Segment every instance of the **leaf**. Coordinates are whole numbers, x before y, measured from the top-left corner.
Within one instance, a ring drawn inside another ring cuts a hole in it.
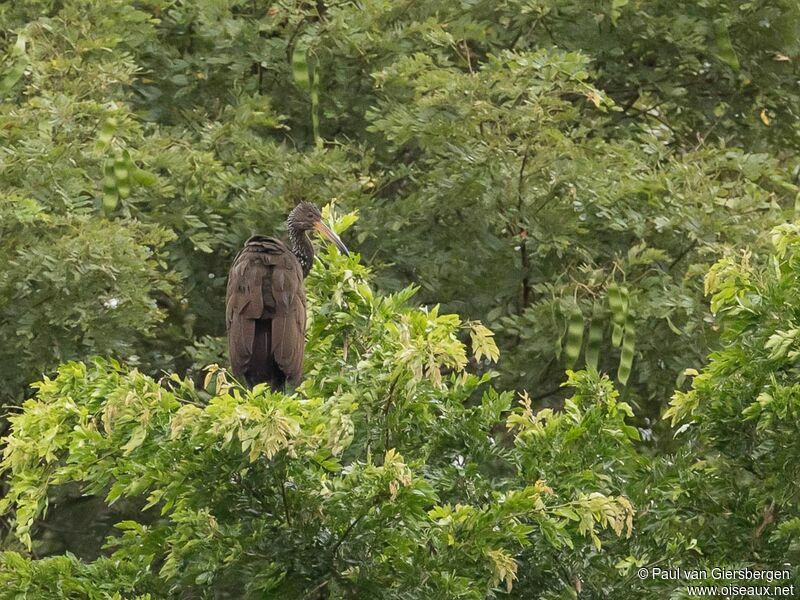
[[[679,336],[680,336],[684,335],[684,331],[683,333],[679,328],[675,326],[671,319],[669,315],[665,315],[665,319],[670,330],[675,334]]]
[[[501,582],[505,582],[507,592],[511,592],[513,585],[513,581],[517,579],[517,564],[513,557],[504,550],[500,549],[498,550],[490,550],[486,553],[491,562],[492,580],[492,585],[496,585]]]
[[[4,75],[0,80],[0,96],[6,96],[17,84],[22,79],[28,64],[26,60],[17,59],[6,71]]]
[[[127,456],[137,448],[143,444],[147,434],[147,430],[145,426],[140,426],[135,429],[128,442],[120,448],[125,456]]]
[[[621,14],[621,8],[625,7],[629,2],[629,0],[612,0],[611,5],[611,20],[613,25],[616,25],[618,19]]]
[[[601,95],[595,90],[588,90],[585,94],[586,96],[592,103],[595,107],[600,108],[603,100]]]
[[[800,333],[800,329],[795,328],[787,330],[779,330],[770,336],[764,345],[766,349],[771,351],[769,355],[769,360],[777,360],[785,357],[788,353],[789,349]]]
[[[740,68],[740,64],[732,43],[728,25],[725,19],[719,19],[714,22],[714,31],[717,50],[717,57],[728,65],[737,72]]]
[[[16,41],[11,53],[13,61],[5,73],[0,79],[0,96],[5,96],[19,83],[30,63],[26,52],[27,40],[25,34],[19,33]]]
[[[474,321],[470,323],[470,334],[474,356],[476,360],[480,361],[482,357],[486,357],[492,362],[496,362],[499,358],[499,351],[494,338],[494,333],[478,321]]]
[[[564,518],[576,522],[580,521],[580,517],[575,510],[569,507],[562,507],[553,509],[553,514]]]

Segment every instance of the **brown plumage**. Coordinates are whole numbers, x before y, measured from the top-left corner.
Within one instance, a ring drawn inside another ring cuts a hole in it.
[[[317,206],[305,202],[298,205],[289,215],[289,246],[278,239],[258,235],[250,238],[235,259],[229,273],[226,297],[226,318],[229,352],[233,373],[252,387],[259,383],[268,383],[273,390],[283,390],[287,382],[295,386],[301,381],[305,342],[306,302],[303,280],[313,265],[314,249],[305,233],[313,228],[330,240],[344,253],[348,254],[347,249],[338,237],[323,222]]]

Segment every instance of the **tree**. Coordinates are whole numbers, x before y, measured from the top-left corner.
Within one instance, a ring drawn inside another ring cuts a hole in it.
[[[478,376],[466,370],[468,351],[458,337],[465,328],[472,338],[471,355],[478,360],[497,360],[497,350],[490,333],[478,323],[408,306],[412,288],[391,296],[375,295],[360,264],[330,253],[309,279],[314,319],[309,338],[309,374],[295,394],[272,393],[264,385],[245,391],[220,369],[209,373],[207,392],[174,375],[159,382],[110,360],[63,364],[56,377],[36,384],[37,393],[12,420],[3,466],[9,473],[10,492],[0,505],[4,511],[14,507],[16,536],[30,548],[51,498],[66,486],[77,486],[80,494],[102,495],[110,505],[120,499],[139,500],[138,516],[115,524],[119,534],[108,538],[108,555],[85,565],[72,555],[33,560],[6,551],[0,567],[3,589],[24,594],[49,595],[56,589],[69,590],[68,597],[222,596],[239,597],[348,597],[353,594],[385,598],[451,597],[484,598],[512,588],[522,573],[551,570],[561,547],[579,555],[601,550],[603,529],[630,536],[634,509],[622,494],[605,494],[593,479],[571,480],[562,493],[539,476],[546,463],[534,463],[534,448],[555,438],[558,420],[621,431],[623,441],[638,434],[624,422],[631,408],[617,401],[608,381],[582,375],[571,380],[578,390],[568,416],[534,415],[527,397],[512,410],[513,394],[494,391],[488,375]],[[518,565],[519,550],[535,547]],[[496,427],[505,423],[512,433],[509,439]],[[557,577],[540,585],[558,585]]]
[[[794,226],[783,226],[770,256],[768,231],[797,211],[798,7],[788,0],[624,1],[325,2],[24,0],[0,5],[0,260],[2,402],[13,413],[29,398],[6,442],[7,507],[19,535],[39,553],[36,559],[10,535],[0,576],[13,592],[43,593],[57,582],[76,596],[249,593],[270,588],[288,593],[485,597],[510,587],[518,597],[636,597],[681,593],[669,582],[637,581],[635,569],[660,560],[683,566],[774,566],[797,553],[792,396]],[[200,371],[210,363],[225,364],[222,309],[225,274],[236,251],[249,234],[279,232],[290,208],[301,198],[331,206],[329,216],[345,214],[348,241],[370,267],[325,256],[310,283],[315,304],[305,385],[290,396],[245,391],[218,369],[204,387]],[[127,522],[116,547],[101,549],[109,523]],[[73,541],[65,532],[76,514],[87,532]],[[635,534],[627,538],[628,501],[636,509]],[[677,387],[668,415],[677,432],[659,418]],[[187,477],[174,481],[173,457]],[[181,569],[183,559],[206,570]],[[714,297],[710,311],[701,281]]]
[[[796,223],[777,227],[772,233],[773,251],[763,266],[752,265],[750,252],[732,254],[718,262],[706,277],[706,288],[711,296],[711,305],[723,328],[722,347],[711,355],[709,365],[694,377],[690,391],[675,393],[667,414],[685,440],[698,448],[697,468],[713,483],[714,497],[724,512],[730,511],[732,518],[725,519],[726,527],[735,539],[749,540],[749,552],[757,564],[793,563],[798,559],[800,517],[796,471],[798,446],[797,413],[800,400],[796,383],[796,322],[799,290],[800,228]],[[715,554],[736,556],[738,552],[717,536],[710,536],[703,546]],[[718,525],[710,523],[710,532]]]
[[[157,243],[138,237],[142,257],[156,251],[172,279],[154,274],[145,286],[158,305],[148,318],[161,322],[159,338],[122,336],[103,345],[90,330],[79,347],[70,347],[60,316],[38,326],[38,334],[60,346],[56,360],[23,359],[7,394],[18,399],[27,383],[62,361],[110,349],[153,373],[160,368],[186,372],[222,332],[221,297],[227,264],[248,233],[277,229],[294,202],[302,198],[360,209],[362,218],[351,234],[388,290],[421,284],[420,301],[490,323],[504,351],[503,381],[552,401],[563,380],[567,323],[580,310],[587,328],[597,321],[604,371],[615,373],[622,362],[626,396],[643,416],[655,417],[690,355],[698,367],[713,336],[699,286],[700,275],[730,246],[758,241],[759,233],[781,221],[798,193],[793,176],[797,9],[788,3],[781,12],[769,3],[640,3],[496,2],[402,4],[373,0],[363,5],[255,2],[154,2],[28,1],[1,9],[0,24],[6,49],[0,87],[3,96],[4,194],[23,200],[44,216],[103,218],[161,232]],[[627,358],[611,344],[612,315],[607,300],[611,282],[627,289],[631,299]],[[2,296],[14,308],[40,300],[17,272],[4,282]],[[35,335],[31,330],[6,327],[6,337]],[[6,309],[4,324],[19,321],[21,311]],[[3,246],[4,256],[14,262],[19,245]],[[101,311],[94,293],[85,298],[86,307]],[[47,234],[52,241],[72,234],[62,229]],[[19,243],[30,244],[38,233],[31,231]]]

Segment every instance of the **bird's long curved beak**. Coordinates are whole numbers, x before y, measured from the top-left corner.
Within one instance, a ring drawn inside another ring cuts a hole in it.
[[[349,256],[349,251],[337,234],[332,231],[326,224],[321,221],[319,221],[314,224],[314,229],[321,235],[333,243],[343,255]]]

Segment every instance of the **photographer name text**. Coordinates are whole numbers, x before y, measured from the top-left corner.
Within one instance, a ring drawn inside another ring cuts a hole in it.
[[[748,568],[736,569],[719,568],[701,569],[664,568],[655,566],[648,568],[641,568],[637,573],[640,579],[654,579],[679,581],[683,580],[700,581],[711,579],[721,581],[762,581],[771,582],[788,580],[792,577],[790,569],[786,568],[780,569],[768,569],[760,570]]]

